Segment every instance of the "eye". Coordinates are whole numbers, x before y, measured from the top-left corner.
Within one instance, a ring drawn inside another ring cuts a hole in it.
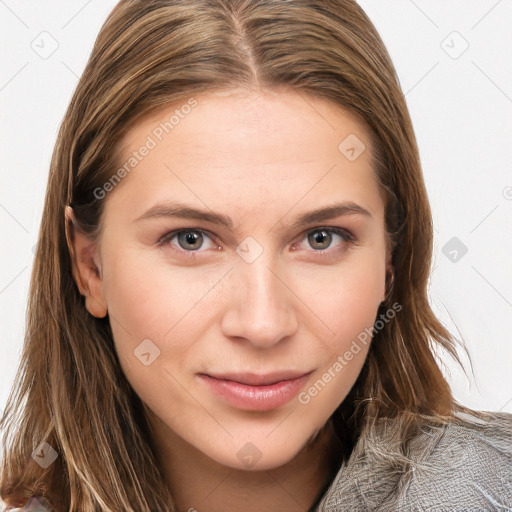
[[[317,252],[323,251],[329,249],[337,237],[339,240],[338,247],[345,245],[344,242],[354,243],[355,239],[349,232],[341,228],[320,227],[309,231],[308,230],[302,240],[303,242],[307,237],[308,244]]]
[[[197,253],[204,252],[199,249],[220,249],[209,234],[205,231],[200,229],[189,229],[191,228],[172,231],[164,235],[158,240],[157,244],[161,246],[171,245],[173,249],[187,256],[194,257]],[[333,227],[320,227],[309,231],[304,234],[300,243],[307,239],[309,246],[313,248],[313,252],[318,253],[319,257],[327,251],[330,253],[343,250],[346,246],[346,242],[355,244],[355,238],[345,229]],[[292,246],[292,250],[296,250],[299,244],[295,243]],[[337,238],[338,242],[333,250],[329,251],[332,247]]]
[[[208,249],[217,248],[210,236],[205,231],[197,229],[183,229],[168,233],[159,239],[158,244],[161,245],[170,244],[179,251],[190,253],[192,255],[200,249]],[[205,240],[211,242],[204,248]]]

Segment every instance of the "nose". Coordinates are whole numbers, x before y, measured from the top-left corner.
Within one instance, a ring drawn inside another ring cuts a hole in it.
[[[222,331],[226,337],[242,339],[258,348],[269,348],[295,333],[298,327],[298,321],[293,302],[295,296],[285,283],[284,277],[278,270],[270,268],[268,260],[262,256],[250,264],[240,260],[231,275],[230,286],[230,297],[228,309],[222,318]]]

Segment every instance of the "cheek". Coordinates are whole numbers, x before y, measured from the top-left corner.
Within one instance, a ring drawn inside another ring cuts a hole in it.
[[[380,302],[380,279],[384,279],[384,274],[377,268],[371,270],[368,266],[365,271],[360,273],[354,270],[343,279],[338,276],[338,281],[325,280],[323,293],[318,294],[314,302],[318,316],[324,318],[329,328],[327,337],[322,337],[317,330],[318,349],[322,363],[307,386],[297,397],[300,404],[305,406],[303,413],[317,419],[319,427],[343,401],[356,381],[364,364],[372,340],[372,331]]]
[[[382,294],[385,278],[385,264],[372,255],[361,254],[361,258],[355,258],[346,265],[341,265],[336,268],[324,269],[312,268],[310,272],[303,272],[295,277],[295,281],[300,289],[297,294],[302,297],[307,297],[306,305],[313,311],[324,326],[324,330],[330,345],[335,348],[355,337],[363,330],[373,325],[382,298]]]
[[[104,289],[110,314],[116,317],[120,322],[124,321],[128,330],[138,337],[152,334],[161,338],[182,318],[197,304],[215,282],[218,272],[214,271],[205,272],[197,271],[192,274],[190,270],[173,267],[162,262],[155,262],[155,258],[143,252],[135,251],[124,253],[122,257],[115,257],[105,264]]]
[[[359,375],[367,355],[372,340],[372,329],[382,297],[382,288],[385,278],[385,266],[376,255],[377,251],[373,255],[366,253],[351,261],[351,265],[341,266],[331,273],[315,273],[315,278],[305,279],[303,274],[304,293],[308,287],[313,294],[310,304],[314,311],[327,327],[318,327],[316,331],[317,347],[322,364],[307,387],[297,399],[309,411],[317,411],[312,415],[319,418],[327,418],[347,395]]]
[[[165,288],[164,284],[159,280],[156,272],[141,265],[127,258],[120,264],[112,265],[104,279],[105,294],[112,326],[122,339],[130,338],[134,342],[141,339],[154,337],[163,328],[163,322],[162,313],[172,312],[174,308],[172,297]]]
[[[157,264],[145,255],[137,252],[124,251],[122,258],[117,256],[105,262],[103,279],[104,288],[115,345],[121,363],[126,374],[137,373],[141,370],[141,362],[137,358],[138,348],[143,342],[156,353],[160,352],[172,355],[172,359],[181,363],[191,354],[190,349],[197,337],[195,333],[203,327],[198,318],[206,318],[204,308],[208,292],[222,276],[224,272],[220,270],[198,271],[193,274],[193,281],[190,270],[177,269],[165,264]]]

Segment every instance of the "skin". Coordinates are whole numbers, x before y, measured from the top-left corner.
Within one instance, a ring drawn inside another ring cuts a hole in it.
[[[159,459],[180,511],[218,512],[233,506],[245,511],[307,511],[332,476],[333,468],[327,454],[333,452],[335,440],[323,427],[357,380],[370,344],[365,345],[307,405],[295,399],[271,411],[247,411],[224,402],[206,386],[198,375],[203,372],[247,371],[262,374],[278,370],[312,371],[302,389],[307,391],[375,320],[379,304],[385,299],[385,276],[390,270],[390,256],[386,246],[383,199],[373,172],[370,142],[362,122],[330,103],[290,91],[254,92],[234,90],[196,96],[198,104],[105,198],[101,237],[93,241],[73,230],[69,235],[77,284],[86,296],[86,307],[94,317],[109,316],[119,359],[126,377],[146,407]],[[173,201],[232,217],[232,228],[202,220],[166,217],[137,219],[158,202]],[[155,112],[136,124],[124,137],[121,147],[122,163],[144,144],[151,132],[185,101]],[[292,228],[299,215],[331,204],[351,201],[372,214],[352,213]],[[349,134],[355,134],[367,147],[357,159],[351,162],[337,147]],[[151,365],[143,365],[133,352],[147,338],[161,351]],[[165,234],[181,229],[203,230],[202,246],[170,234],[165,243],[157,243]],[[326,227],[349,231],[353,242],[331,231],[316,240],[310,235]],[[246,248],[253,257],[260,246],[262,253],[249,264],[236,252],[237,247]],[[251,468],[239,453],[243,447],[259,459]],[[251,236],[258,245],[243,245]]]

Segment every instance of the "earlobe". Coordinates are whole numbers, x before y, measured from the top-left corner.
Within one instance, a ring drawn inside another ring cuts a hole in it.
[[[103,285],[100,265],[97,257],[96,244],[85,234],[78,230],[73,211],[70,206],[66,206],[65,211],[65,225],[66,237],[71,263],[73,277],[81,295],[85,295],[85,305],[90,314],[98,318],[103,318],[107,315],[108,309],[103,290]]]

